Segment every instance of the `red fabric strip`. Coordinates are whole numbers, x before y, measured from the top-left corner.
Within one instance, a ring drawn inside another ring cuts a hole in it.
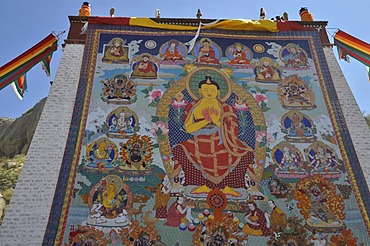
[[[89,24],[98,24],[115,25],[129,25],[130,18],[128,17],[89,17],[88,20]]]
[[[279,31],[285,31],[302,30],[314,30],[314,28],[305,27],[302,25],[297,21],[278,21],[277,23],[277,27]]]

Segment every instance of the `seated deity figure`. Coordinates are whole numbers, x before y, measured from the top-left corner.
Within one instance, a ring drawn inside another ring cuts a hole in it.
[[[94,186],[90,193],[90,199],[91,204],[90,211],[90,215],[88,221],[88,223],[105,226],[119,225],[122,226],[128,225],[130,222],[128,218],[127,207],[129,204],[129,195],[130,191],[123,187],[124,186],[121,179],[116,175],[109,175],[101,179],[101,181]]]
[[[327,147],[326,149],[324,145],[318,145],[315,149],[311,149],[311,151],[307,153],[309,161],[311,166],[312,172],[330,172],[337,171],[341,164],[338,162],[334,151],[328,148]]]
[[[307,57],[304,51],[298,46],[294,44],[290,43],[282,51],[282,56],[283,60],[286,64],[286,67],[296,68],[308,66],[307,59]]]
[[[162,60],[169,61],[184,60],[184,59],[181,53],[178,49],[178,42],[175,40],[171,40],[173,41],[170,41],[169,45],[166,49],[164,53],[160,55],[162,59]]]
[[[108,139],[104,138],[92,142],[91,144],[87,144],[86,146],[86,150],[87,162],[86,166],[92,168],[96,168],[100,169],[107,168],[113,168],[112,162],[116,159],[117,153],[117,148],[113,142]]]
[[[255,80],[261,82],[278,82],[282,80],[281,75],[282,75],[282,71],[278,64],[268,57],[262,57],[260,60],[259,65],[254,69],[255,77],[256,75]]]
[[[295,109],[294,109],[286,113],[282,118],[282,131],[286,134],[285,139],[291,142],[313,142],[316,138],[315,134],[317,130],[316,131],[316,127],[310,118],[306,115]]]
[[[199,94],[201,98],[187,105],[184,114],[184,123],[186,132],[194,136],[193,137],[174,146],[172,153],[174,157],[174,176],[178,175],[182,170],[185,174],[185,179],[184,186],[191,185],[199,186],[193,189],[192,193],[207,193],[212,189],[216,187],[222,189],[225,194],[239,196],[240,194],[232,188],[245,188],[244,177],[248,170],[253,172],[252,166],[254,156],[252,148],[245,143],[238,139],[238,121],[237,116],[233,107],[219,100],[220,94],[220,85],[208,74],[198,85]]]
[[[128,58],[128,47],[129,46],[125,45],[125,40],[117,37],[112,39],[109,43],[104,45],[104,48],[102,62],[119,64],[123,64],[128,63],[129,59]]]
[[[158,67],[156,63],[152,61],[151,62],[150,55],[148,54],[143,54],[140,60],[133,63],[132,69],[131,78],[153,79],[156,79],[158,75]]]
[[[279,167],[280,168],[283,170],[287,170],[296,169],[298,168],[299,160],[299,156],[295,153],[290,151],[289,147],[285,146],[283,149],[283,156],[279,164],[280,164]]]
[[[122,39],[116,39],[113,44],[110,50],[110,54],[113,56],[118,57],[123,56],[125,54],[125,50],[123,46],[123,44],[121,40]]]
[[[235,44],[235,45],[231,55],[232,59],[230,60],[230,64],[237,65],[241,65],[250,64],[251,57],[248,57],[248,55],[251,56],[251,54],[246,52],[248,51],[242,48],[244,47],[239,43]]]
[[[199,63],[214,64],[220,64],[220,61],[216,58],[216,54],[214,49],[211,45],[211,43],[209,39],[206,38],[201,40],[202,45],[199,49],[198,51],[199,51],[197,58],[197,59],[194,61]]]

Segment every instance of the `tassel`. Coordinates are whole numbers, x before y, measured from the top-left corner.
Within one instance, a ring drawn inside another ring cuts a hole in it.
[[[190,53],[193,49],[195,45],[195,43],[199,36],[202,24],[204,26],[213,25],[219,22],[220,22],[220,20],[216,20],[216,21],[206,24],[201,23],[201,21],[200,21],[198,29],[195,36],[194,37],[194,38],[184,44],[188,46],[189,46],[188,53]]]
[[[82,35],[86,33],[88,25],[88,22],[85,22],[84,26],[81,28],[81,33],[80,34]]]

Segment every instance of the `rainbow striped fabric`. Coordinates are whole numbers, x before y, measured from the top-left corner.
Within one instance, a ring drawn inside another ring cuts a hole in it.
[[[348,61],[348,56],[350,56],[364,64],[367,68],[369,81],[370,79],[370,73],[369,69],[370,65],[370,44],[367,43],[348,34],[340,30],[335,34],[334,39],[334,44],[337,46],[339,54],[339,58]]]
[[[27,88],[27,86],[25,74],[38,63],[41,62],[43,68],[49,77],[50,71],[50,63],[53,52],[57,50],[57,39],[52,33],[45,38],[34,46],[11,61],[1,67],[0,68],[0,90],[13,83],[13,87],[15,92],[20,99],[22,99],[23,95]]]

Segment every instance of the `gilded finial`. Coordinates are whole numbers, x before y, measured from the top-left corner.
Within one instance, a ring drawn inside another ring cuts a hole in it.
[[[83,2],[83,3],[79,11],[79,16],[91,16],[91,6],[89,2]]]
[[[301,21],[314,21],[312,14],[309,12],[307,7],[301,7],[300,11],[299,11],[301,19]]]

